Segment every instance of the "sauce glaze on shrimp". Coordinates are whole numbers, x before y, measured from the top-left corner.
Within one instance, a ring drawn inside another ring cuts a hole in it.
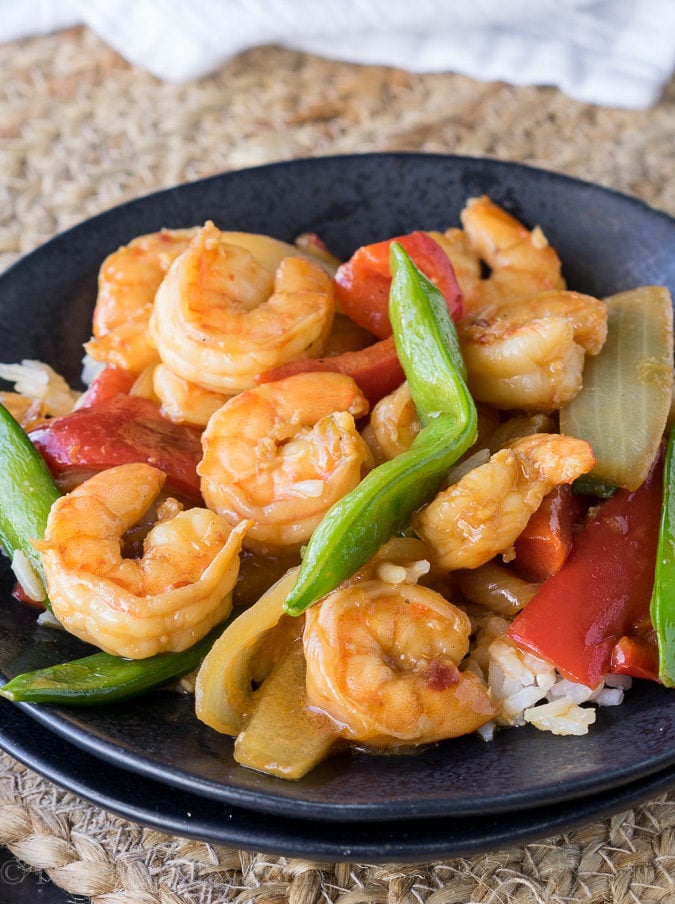
[[[368,412],[368,402],[350,377],[335,372],[299,374],[245,391],[227,401],[211,418],[202,436],[204,453],[198,468],[203,496],[208,506],[234,524],[245,518],[254,522],[244,544],[250,549],[296,547],[305,542],[328,508],[358,484],[371,464],[370,451],[355,427],[355,420]]]
[[[506,303],[482,307],[466,317],[457,327],[467,372],[468,385],[475,399],[503,410],[552,411],[559,408],[577,395],[582,386],[582,374],[586,354],[597,355],[603,347],[607,334],[607,308],[601,300],[577,292],[550,290]]]
[[[465,474],[459,481],[440,493],[420,511],[415,520],[416,530],[434,551],[437,563],[448,570],[478,567],[509,548],[525,527],[531,514],[539,507],[545,495],[557,485],[568,484],[591,469],[595,461],[590,445],[583,440],[556,434],[532,434],[516,440],[491,456],[490,460]]]
[[[122,536],[147,514],[165,482],[165,473],[147,464],[120,465],[100,472],[54,503],[50,512],[44,540],[34,542],[40,553],[54,615],[69,632],[111,654],[139,660],[166,651],[178,652],[191,646],[230,613],[233,588],[238,574],[241,543],[249,524],[243,521],[234,529],[216,513],[198,507],[181,512],[177,503],[166,502],[168,517],[157,522],[147,534],[141,559],[122,557]]]
[[[183,229],[164,229],[158,232],[139,236],[110,254],[103,263],[99,271],[97,299],[93,317],[93,338],[85,346],[87,353],[95,360],[137,373],[157,361],[157,352],[148,341],[147,328],[156,292],[174,260],[187,248],[198,231],[198,227]]]
[[[338,589],[307,611],[303,640],[307,667],[307,692],[309,704],[333,718],[342,737],[374,747],[423,744],[472,732],[490,720],[494,713],[486,687],[473,672],[459,672],[458,665],[468,651],[471,627],[468,615],[433,590],[417,585],[395,585],[372,579]]]
[[[561,271],[561,262],[555,250],[549,243],[540,227],[529,230],[518,220],[486,196],[469,199],[460,215],[469,251],[489,267],[491,273],[487,277],[473,282],[465,288],[465,302],[468,311],[487,304],[499,303],[549,290],[560,290],[566,287]],[[468,266],[465,258],[459,272],[468,272]]]
[[[150,333],[164,364],[178,376],[207,390],[228,395],[253,387],[257,374],[299,357],[312,357],[321,353],[331,329],[335,308],[333,282],[322,267],[298,255],[284,258],[275,272],[243,246],[234,244],[209,221],[199,232],[184,254],[177,259],[158,289],[150,321]]]

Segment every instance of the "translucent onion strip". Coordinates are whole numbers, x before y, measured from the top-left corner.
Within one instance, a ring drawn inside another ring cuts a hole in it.
[[[647,286],[620,293],[605,299],[608,310],[608,338],[600,354],[586,361],[581,392],[560,413],[560,432],[590,441],[597,460],[596,465],[586,478],[602,484],[634,490],[643,483],[655,458],[666,424],[671,403],[673,376],[673,314],[670,293],[663,287]]]
[[[290,570],[278,581],[253,605],[241,613],[228,627],[214,644],[201,666],[197,676],[195,691],[196,714],[199,719],[217,731],[235,736],[239,733],[253,706],[253,687],[264,680],[272,669],[277,656],[259,656],[268,637],[278,625],[283,616],[282,605],[286,595],[295,583],[297,572],[295,568]],[[280,637],[280,648],[285,645]]]
[[[522,579],[495,559],[475,569],[457,571],[454,575],[462,592],[467,599],[505,617],[513,617],[519,611],[526,606],[539,589],[539,584]]]

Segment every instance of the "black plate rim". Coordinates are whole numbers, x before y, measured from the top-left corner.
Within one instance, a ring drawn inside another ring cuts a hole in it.
[[[160,196],[176,192],[190,191],[198,187],[238,178],[242,175],[301,167],[321,163],[360,161],[383,158],[403,162],[410,160],[438,161],[480,165],[485,164],[506,170],[531,172],[535,177],[544,176],[560,183],[586,187],[589,191],[604,193],[660,218],[665,222],[675,225],[675,217],[627,192],[541,166],[493,157],[410,151],[385,151],[315,156],[305,156],[220,172],[192,181],[186,181],[145,193],[110,207],[62,230],[35,248],[23,254],[0,274],[2,276],[31,263],[34,255],[38,255],[54,243],[70,237],[76,237],[81,230],[86,231],[92,227],[117,215],[151,203]]]
[[[259,789],[224,785],[198,776],[175,765],[167,776],[163,764],[143,757],[130,748],[112,743],[82,731],[78,725],[50,717],[51,706],[20,703],[14,705],[63,740],[113,767],[122,767],[151,781],[165,784],[200,797],[236,807],[280,817],[296,817],[322,823],[338,819],[345,822],[377,822],[385,818],[390,823],[420,818],[466,817],[476,813],[476,800],[468,794],[465,799],[455,797],[450,814],[444,801],[432,797],[367,804],[343,800],[338,803],[299,799],[284,794],[289,785],[281,779],[273,779],[275,787],[262,793]],[[648,768],[643,765],[625,770],[618,781],[616,773],[609,773],[605,781],[596,775],[577,781],[573,789],[569,789],[566,798],[578,800],[609,792],[626,785],[671,771],[675,787],[675,750],[664,751],[661,757],[651,759]],[[517,790],[481,806],[478,810],[488,816],[527,811],[558,804],[560,800],[560,783],[554,775],[545,787],[529,793],[526,803]],[[536,733],[535,729],[526,726],[516,730]],[[0,747],[2,743],[2,728],[0,728]]]
[[[611,817],[655,798],[675,788],[675,765],[617,789],[555,805],[458,820],[438,818],[368,822],[356,827],[348,822],[317,823],[311,820],[266,814],[220,803],[180,790],[171,789],[145,776],[127,772],[58,737],[49,746],[36,752],[31,742],[33,722],[28,714],[0,699],[0,713],[3,723],[0,747],[13,758],[65,790],[114,815],[166,833],[265,854],[330,862],[408,863],[455,857],[467,857],[530,843],[578,828],[592,821]]]

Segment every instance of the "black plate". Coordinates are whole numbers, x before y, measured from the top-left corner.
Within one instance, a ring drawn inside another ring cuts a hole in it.
[[[0,699],[0,719],[3,725],[0,746],[19,761],[75,794],[115,814],[172,834],[263,853],[325,861],[378,862],[405,862],[467,856],[529,842],[580,826],[591,820],[609,817],[657,796],[675,785],[675,766],[612,791],[510,814],[488,814],[457,819],[436,818],[357,823],[336,820],[323,822],[270,815],[231,806],[184,791],[168,789],[166,785],[103,762],[60,738],[50,738],[50,743],[38,749],[35,743],[35,723],[17,708]]]
[[[262,231],[287,240],[304,231],[316,231],[339,256],[348,256],[357,245],[415,229],[453,226],[467,197],[486,192],[530,226],[539,223],[561,256],[570,286],[597,296],[651,282],[675,287],[675,221],[634,199],[563,176],[503,162],[442,156],[391,154],[294,161],[215,177],[139,199],[81,224],[27,256],[0,279],[0,321],[3,327],[2,359],[42,358],[75,383],[79,375],[82,342],[88,338],[98,265],[108,252],[139,233],[213,220],[223,228]],[[410,757],[345,756],[326,763],[300,782],[288,783],[242,769],[232,761],[232,742],[197,722],[189,699],[161,691],[128,705],[85,711],[26,707],[35,720],[72,743],[118,767],[187,792],[249,810],[311,820],[394,820],[458,815],[507,813],[599,795],[663,773],[675,764],[675,693],[637,681],[622,707],[600,710],[597,723],[586,738],[557,738],[530,728],[502,732],[487,746],[474,736],[442,744]],[[75,656],[78,644],[50,630],[35,630],[33,613],[11,602],[7,591],[0,603],[0,668],[8,677],[35,664]],[[42,744],[42,733],[36,733],[36,751]]]

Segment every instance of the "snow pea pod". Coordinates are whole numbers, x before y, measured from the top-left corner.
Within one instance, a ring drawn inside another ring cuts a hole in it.
[[[18,675],[0,688],[0,695],[14,702],[45,703],[75,706],[92,706],[131,698],[175,680],[197,668],[224,629],[221,623],[191,648],[179,653],[161,653],[143,660],[130,660],[100,652],[78,659]]]
[[[393,278],[390,294],[390,315],[398,357],[404,370],[421,424],[425,426],[433,419],[442,414],[464,419],[476,408],[465,384],[466,370],[454,322],[449,314],[446,300],[434,284],[416,267],[401,245],[393,244],[391,250],[391,267]]]
[[[665,455],[663,485],[663,503],[657,548],[654,582],[650,606],[650,617],[657,636],[657,642],[659,657],[659,679],[667,687],[675,687],[675,493],[675,426],[670,431]]]
[[[331,507],[315,530],[305,551],[296,583],[284,602],[286,613],[297,615],[331,591],[365,564],[387,539],[403,527],[413,512],[436,493],[451,466],[475,442],[477,418],[475,406],[464,380],[464,367],[455,328],[442,295],[412,262],[402,247],[395,242],[391,249],[392,285],[390,295],[390,315],[398,351],[423,428],[408,451],[372,470],[356,488]]]
[[[38,577],[44,591],[44,583],[40,556],[29,541],[43,536],[51,505],[61,495],[43,459],[19,424],[6,408],[0,405],[0,505],[0,543],[6,555],[12,560],[17,553],[23,554]],[[42,601],[46,602],[44,592]]]

